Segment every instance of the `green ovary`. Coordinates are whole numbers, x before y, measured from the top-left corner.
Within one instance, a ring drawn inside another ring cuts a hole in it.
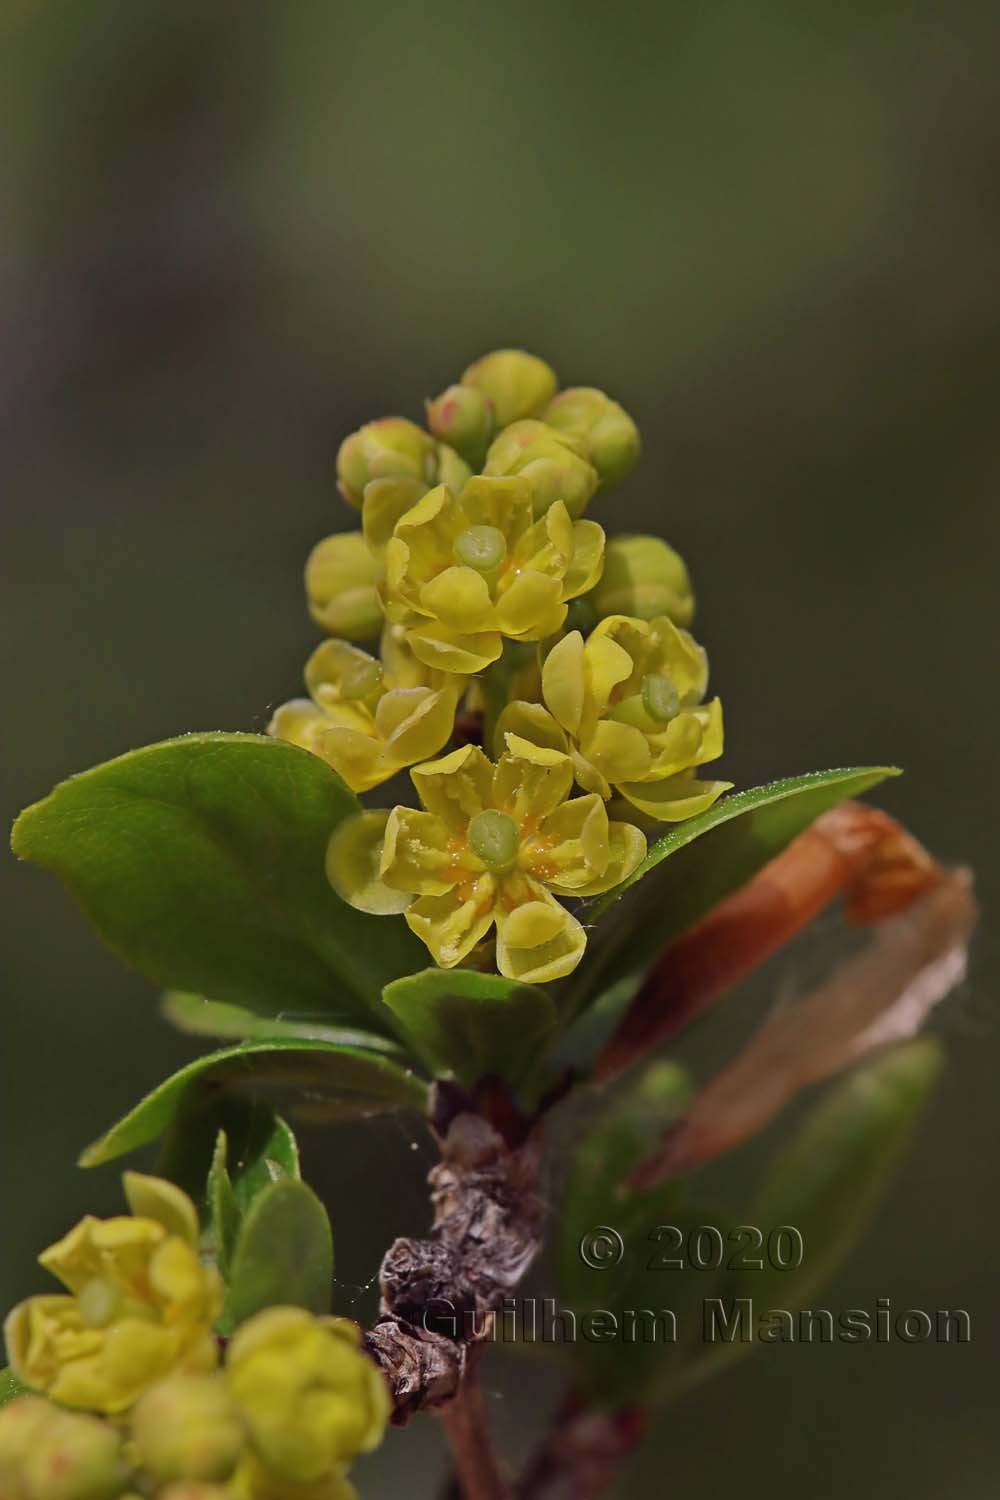
[[[513,818],[499,811],[488,810],[477,814],[471,819],[468,828],[468,843],[472,851],[493,873],[502,873],[512,868],[516,861],[520,843],[519,829]]]
[[[460,563],[482,573],[490,572],[503,562],[507,553],[506,539],[498,528],[487,525],[477,525],[467,529],[459,535],[454,545],[455,556]]]

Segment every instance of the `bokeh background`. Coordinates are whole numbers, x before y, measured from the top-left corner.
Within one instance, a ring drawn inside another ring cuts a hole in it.
[[[997,1179],[1000,1010],[990,912],[997,898],[996,655],[1000,194],[993,27],[989,4],[834,0],[632,4],[372,0],[369,5],[9,0],[0,19],[0,425],[2,429],[2,812],[7,818],[72,771],[183,729],[262,729],[270,705],[292,694],[314,635],[301,601],[300,566],[311,543],[352,520],[333,492],[332,461],[340,437],[374,414],[411,414],[484,349],[518,343],[548,357],[568,383],[600,383],[634,411],[646,438],[643,465],[597,518],[663,532],[690,560],[699,590],[699,623],[728,712],[727,774],[742,785],[814,767],[892,758],[908,772],[879,796],[941,855],[973,863],[987,915],[970,982],[941,1018],[951,1066],[918,1144],[866,1240],[822,1299],[828,1305],[967,1306],[975,1324],[971,1346],[788,1348],[759,1354],[663,1417],[621,1494],[872,1496],[977,1500],[996,1489]],[[76,1150],[194,1047],[159,1023],[152,989],[102,951],[49,876],[3,862],[3,1303],[44,1284],[32,1255],[84,1211],[117,1203],[116,1172],[75,1173]],[[423,1227],[427,1145],[414,1128],[385,1125],[309,1141],[306,1166],[334,1203],[344,1298],[357,1309],[389,1235]],[[360,1471],[366,1495],[432,1495],[443,1458],[434,1421],[422,1420]],[[505,1446],[520,1454],[552,1389],[542,1372],[495,1363],[490,1396]]]

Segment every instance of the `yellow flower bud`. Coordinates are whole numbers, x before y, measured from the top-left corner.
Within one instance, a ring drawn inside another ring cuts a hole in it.
[[[157,1492],[157,1500],[231,1500],[234,1492],[227,1486],[195,1481],[181,1481],[176,1483],[172,1483]]]
[[[482,357],[467,368],[461,377],[461,385],[479,390],[492,401],[497,427],[501,429],[522,418],[534,416],[550,402],[557,389],[557,378],[550,366],[539,358],[523,351],[507,349],[495,351]]]
[[[223,1481],[233,1473],[244,1449],[244,1433],[240,1417],[222,1375],[210,1376],[174,1376],[152,1388],[140,1400],[132,1413],[132,1435],[136,1458],[139,1465],[160,1483],[178,1480]]]
[[[357,508],[361,507],[365,488],[371,479],[389,476],[409,476],[430,483],[436,478],[438,463],[436,446],[432,438],[414,423],[402,417],[387,417],[367,424],[344,440],[340,447],[337,458],[338,487],[344,499]]]
[[[146,1214],[100,1221],[89,1216],[38,1258],[65,1286],[70,1294],[32,1296],[11,1311],[4,1330],[10,1364],[18,1379],[67,1406],[115,1414],[131,1406],[142,1392],[176,1368],[199,1373],[213,1369],[218,1357],[211,1328],[221,1308],[222,1286],[216,1270],[200,1263],[196,1248],[197,1216],[192,1203],[172,1184],[130,1173],[129,1196],[143,1204]]]
[[[496,431],[496,415],[492,400],[484,391],[473,385],[451,385],[438,397],[426,403],[428,426],[436,438],[449,445],[475,467],[480,465],[487,448]]]
[[[581,516],[598,485],[598,473],[580,450],[582,446],[572,435],[560,432],[541,421],[526,419],[517,422],[505,429],[488,449],[483,474],[491,476],[519,475],[529,483],[535,517],[541,517],[555,502],[562,501],[572,518]]]
[[[571,435],[583,443],[589,460],[599,474],[602,487],[620,482],[634,468],[640,453],[640,438],[638,428],[626,411],[603,392],[594,388],[580,387],[561,391],[544,411],[544,421],[561,432]]]
[[[687,568],[681,556],[657,536],[617,536],[607,544],[603,575],[588,598],[599,616],[626,615],[649,621],[658,616],[668,616],[677,626],[690,626],[694,615],[695,603]]]
[[[242,1324],[230,1344],[225,1377],[246,1423],[254,1452],[269,1472],[295,1484],[311,1484],[334,1476],[358,1454],[370,1451],[380,1443],[390,1411],[386,1384],[376,1365],[361,1351],[358,1327],[340,1319],[318,1319],[300,1308],[272,1307]]]
[[[128,1476],[119,1433],[110,1425],[96,1418],[53,1409],[48,1419],[40,1424],[21,1465],[21,1492],[26,1500],[117,1500],[126,1487]]]
[[[20,1500],[23,1495],[23,1466],[28,1455],[35,1447],[42,1432],[57,1410],[45,1399],[33,1396],[21,1396],[0,1408],[0,1495],[6,1500]]]
[[[382,628],[383,620],[377,589],[383,575],[383,568],[370,550],[361,532],[330,535],[314,547],[306,563],[305,582],[310,615],[315,623],[330,634],[353,640],[365,640],[377,637]]]

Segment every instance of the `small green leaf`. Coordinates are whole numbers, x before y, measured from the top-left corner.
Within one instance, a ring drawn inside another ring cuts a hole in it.
[[[586,907],[580,917],[591,930],[586,955],[569,989],[576,1009],[592,1001],[628,975],[640,972],[669,940],[688,928],[716,904],[744,884],[822,813],[844,800],[858,796],[898,770],[891,767],[868,767],[818,772],[778,781],[729,796],[708,811],[677,825],[650,847],[647,857],[624,883]]]
[[[557,1027],[557,1012],[553,1001],[546,990],[477,971],[427,969],[394,982],[383,991],[383,1000],[398,1020],[398,1027],[414,1051],[437,1076],[450,1076],[469,1087],[487,1075],[496,1075],[516,1085],[537,1062],[545,1044]]]
[[[305,1089],[330,1095],[332,1111],[346,1116],[405,1109],[424,1110],[427,1102],[427,1086],[416,1075],[384,1056],[327,1043],[301,1040],[277,1040],[250,1043],[212,1053],[186,1066],[141,1100],[127,1115],[81,1154],[80,1166],[96,1166],[151,1142],[163,1134],[188,1102],[191,1089],[208,1088],[215,1095],[227,1091],[252,1095],[277,1089],[294,1094]]]
[[[318,1315],[330,1312],[333,1275],[333,1242],[329,1221],[322,1203],[305,1183],[286,1178],[269,1185],[253,1200],[240,1227],[230,1265],[230,1286],[221,1331],[229,1331],[263,1308],[276,1304],[300,1306]]]
[[[161,1000],[161,1011],[167,1020],[179,1030],[189,1034],[229,1040],[270,1039],[279,1038],[317,1040],[399,1055],[402,1050],[398,1043],[376,1033],[331,1025],[318,1020],[290,1017],[286,1015],[264,1016],[234,1005],[182,991],[169,991]]]
[[[229,1269],[242,1217],[227,1167],[228,1142],[225,1131],[220,1130],[206,1184],[206,1200],[209,1234],[219,1269],[224,1279],[229,1280]]]
[[[29,1388],[23,1385],[16,1377],[10,1369],[5,1367],[0,1372],[0,1407],[15,1399],[19,1396],[28,1393]]]
[[[419,966],[424,950],[400,918],[366,916],[350,909],[334,894],[323,869],[331,830],[359,809],[356,798],[322,760],[282,741],[251,735],[202,733],[137,750],[66,781],[16,820],[12,843],[16,853],[60,875],[98,932],[120,956],[161,985],[203,992],[263,1013],[290,1010],[377,1028],[375,1005],[385,983]]]

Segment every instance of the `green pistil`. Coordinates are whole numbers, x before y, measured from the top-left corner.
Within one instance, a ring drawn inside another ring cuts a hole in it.
[[[510,870],[516,862],[520,843],[518,824],[507,814],[492,809],[477,814],[470,820],[468,831],[468,842],[471,849],[492,872],[499,874]]]
[[[487,525],[476,525],[461,533],[454,544],[454,553],[460,563],[483,574],[495,569],[504,561],[507,552],[506,539],[498,528]]]

